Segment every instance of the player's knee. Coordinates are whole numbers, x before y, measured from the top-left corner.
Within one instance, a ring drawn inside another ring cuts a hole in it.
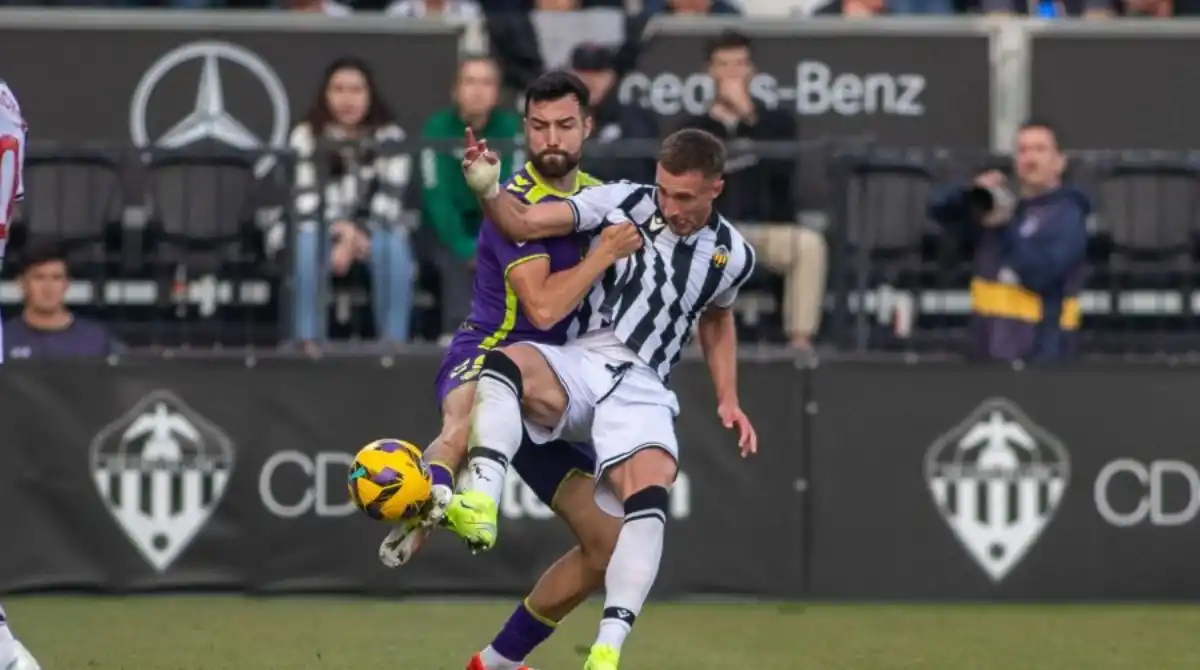
[[[659,517],[664,523],[669,513],[670,497],[667,487],[660,485],[651,485],[636,491],[626,498],[624,505],[625,522],[644,517]]]
[[[673,456],[664,448],[654,445],[646,445],[626,460],[611,467],[606,474],[609,483],[622,500],[627,500],[638,491],[655,486],[668,490],[673,483],[677,472],[677,464]]]
[[[481,381],[486,380],[491,380],[499,382],[505,385],[520,399],[523,394],[523,382],[521,369],[513,359],[503,351],[493,350],[488,352],[485,356],[480,377]]]

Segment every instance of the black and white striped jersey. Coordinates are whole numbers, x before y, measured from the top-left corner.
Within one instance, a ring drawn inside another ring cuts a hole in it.
[[[665,380],[691,338],[696,319],[710,304],[724,309],[732,306],[738,291],[753,271],[756,256],[752,248],[732,224],[714,210],[706,227],[685,238],[671,232],[658,208],[655,187],[638,183],[619,182],[586,189],[566,200],[574,210],[576,231],[597,232],[607,225],[627,221],[641,228],[644,239],[643,249],[616,263],[586,296],[569,331],[570,338],[609,327],[616,337]]]

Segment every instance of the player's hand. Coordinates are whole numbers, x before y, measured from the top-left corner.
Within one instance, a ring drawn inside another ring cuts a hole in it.
[[[643,243],[643,238],[640,230],[630,222],[624,222],[606,226],[601,233],[598,249],[614,260],[627,257],[642,247]]]
[[[499,194],[500,160],[496,153],[488,149],[486,140],[476,140],[472,129],[468,127],[465,134],[466,144],[462,167],[465,179],[469,187],[476,196],[485,199],[490,199]]]
[[[726,403],[718,405],[718,414],[725,429],[735,429],[738,433],[738,444],[743,458],[757,453],[757,434],[751,422],[737,404],[731,403]]]

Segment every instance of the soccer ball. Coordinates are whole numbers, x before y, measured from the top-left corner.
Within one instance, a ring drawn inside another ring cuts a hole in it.
[[[351,498],[356,507],[373,519],[391,522],[403,521],[417,516],[431,496],[432,485],[430,473],[422,459],[420,450],[411,443],[393,439],[382,439],[368,444],[359,451],[349,473],[348,485]]]

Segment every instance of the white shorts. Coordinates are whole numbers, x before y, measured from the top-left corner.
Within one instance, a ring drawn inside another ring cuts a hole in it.
[[[560,423],[551,430],[526,422],[526,428],[533,442],[542,443],[558,439],[592,445],[596,461],[596,502],[603,511],[614,516],[624,516],[623,506],[602,476],[608,469],[628,459],[638,452],[650,448],[662,449],[678,461],[678,446],[674,424],[679,409],[677,397],[647,365],[642,362],[609,331],[599,331],[560,346],[526,342],[520,344],[535,347],[545,359],[566,391],[567,405]]]

